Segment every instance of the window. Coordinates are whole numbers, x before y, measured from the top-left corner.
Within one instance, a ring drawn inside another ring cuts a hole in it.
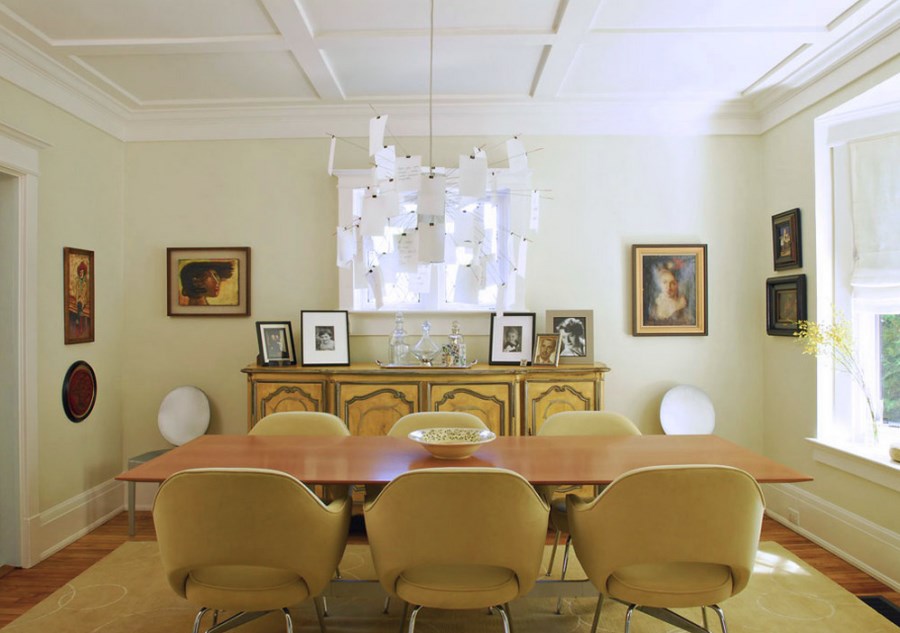
[[[900,103],[897,99],[900,78],[880,86],[880,93],[890,95],[889,83],[894,85],[891,107],[869,101],[862,108],[852,102],[817,121],[817,243],[817,319],[823,322],[834,309],[851,321],[856,353],[879,419],[878,436],[883,440],[896,436],[900,417],[900,237]],[[863,392],[848,375],[820,361],[818,374],[819,408],[818,438],[846,448],[872,443],[871,419]]]
[[[342,232],[356,243],[348,248],[353,254],[340,261],[341,308],[356,311],[491,311],[500,303],[508,309],[520,305],[524,292],[521,276],[527,251],[529,212],[522,204],[531,205],[530,196],[520,195],[520,187],[527,187],[527,175],[513,179],[497,169],[495,186],[486,198],[465,204],[449,199],[444,216],[418,213],[415,195],[410,193],[398,201],[403,212],[380,224],[378,234],[362,236],[362,231],[348,231],[352,226],[360,230],[365,222],[364,212],[371,196],[371,172],[339,171],[339,232],[338,260],[342,259],[340,237]],[[432,263],[422,263],[426,230],[434,239],[429,241],[437,252]],[[418,261],[410,261],[404,255],[411,239],[418,241]]]

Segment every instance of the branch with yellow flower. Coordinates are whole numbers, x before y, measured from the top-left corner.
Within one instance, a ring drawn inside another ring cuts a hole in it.
[[[878,424],[874,404],[865,380],[865,375],[855,355],[853,341],[849,323],[839,314],[835,314],[834,321],[831,325],[821,325],[814,321],[801,320],[797,322],[798,330],[794,334],[803,348],[801,353],[821,357],[830,357],[838,368],[848,373],[857,384],[864,396],[870,416],[874,438],[878,441]]]

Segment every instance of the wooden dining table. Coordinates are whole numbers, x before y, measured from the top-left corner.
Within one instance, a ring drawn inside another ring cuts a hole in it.
[[[384,484],[410,470],[441,467],[497,467],[516,471],[533,484],[580,485],[605,484],[631,469],[650,466],[688,464],[722,464],[742,468],[761,483],[804,482],[812,478],[731,441],[712,435],[570,436],[501,436],[479,448],[473,456],[458,460],[438,460],[412,439],[383,436],[300,436],[204,435],[119,475],[116,479],[131,482],[161,482],[177,472],[194,468],[264,468],[286,472],[308,484]],[[588,580],[561,580],[541,579],[529,593],[529,597],[596,597],[596,590]],[[334,579],[324,595],[332,597],[385,597],[377,581]],[[647,613],[689,633],[703,633],[705,629],[660,609],[641,608]],[[258,617],[262,613],[249,613],[227,628]],[[216,633],[225,630],[224,622],[215,627]]]
[[[220,467],[265,468],[286,472],[309,484],[385,484],[408,470],[439,467],[498,467],[516,471],[533,484],[606,484],[625,472],[644,466],[687,464],[723,464],[744,469],[760,483],[800,482],[812,480],[808,476],[728,440],[714,435],[568,436],[501,436],[482,446],[469,459],[443,460],[432,457],[424,447],[409,439],[383,436],[294,436],[204,435],[119,475],[118,480],[138,482],[161,482],[176,472],[187,469]]]

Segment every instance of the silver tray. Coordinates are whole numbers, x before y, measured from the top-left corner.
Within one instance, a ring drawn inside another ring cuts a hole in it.
[[[477,360],[465,365],[458,365],[450,366],[442,364],[433,364],[429,366],[422,364],[391,364],[376,360],[376,364],[380,367],[386,369],[468,369],[478,364]]]

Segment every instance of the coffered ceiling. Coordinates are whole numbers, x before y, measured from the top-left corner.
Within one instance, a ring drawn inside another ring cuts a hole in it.
[[[756,133],[804,106],[803,91],[851,64],[876,64],[899,53],[900,0],[434,0],[433,74],[430,78],[430,0],[0,0],[0,74],[123,138],[163,138],[364,134],[368,117],[377,112],[392,116],[393,133],[422,134],[432,119],[436,134],[483,133],[627,133],[655,127],[684,132]]]

